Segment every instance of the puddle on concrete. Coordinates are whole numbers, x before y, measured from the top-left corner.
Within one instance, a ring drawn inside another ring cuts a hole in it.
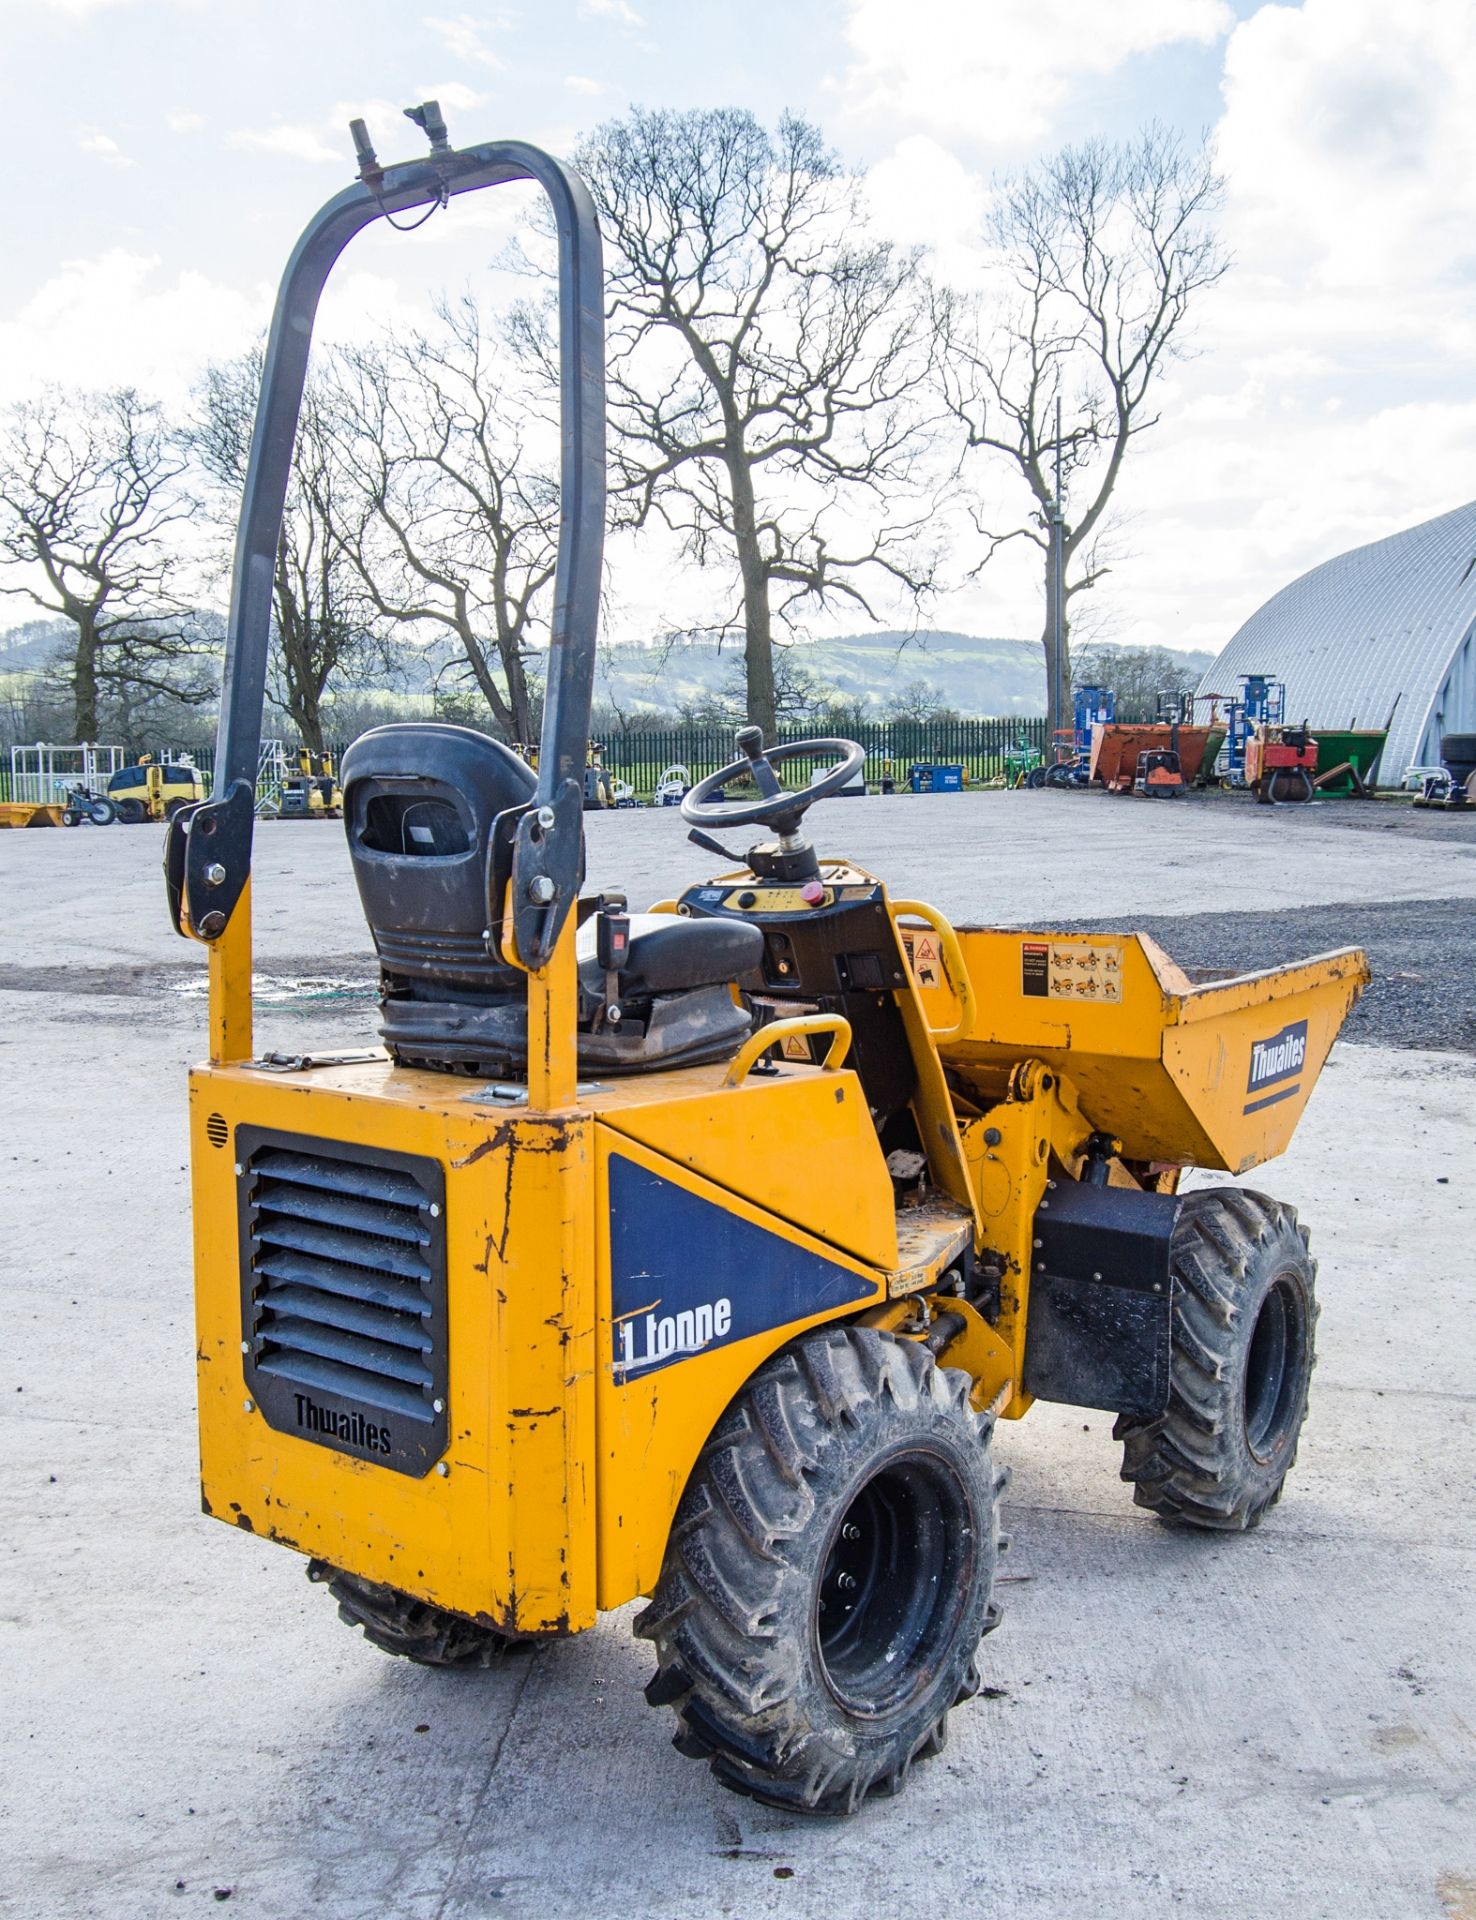
[[[319,1005],[326,1003],[366,1007],[375,1003],[378,983],[372,979],[347,979],[253,973],[253,999],[258,1005],[284,1007]],[[208,994],[208,978],[202,975],[173,980],[168,983],[171,991],[186,999],[203,999]]]

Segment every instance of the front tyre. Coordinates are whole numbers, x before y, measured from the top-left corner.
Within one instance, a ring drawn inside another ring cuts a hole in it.
[[[762,1367],[722,1419],[697,1463],[676,1515],[659,1584],[635,1631],[655,1644],[657,1671],[646,1691],[651,1704],[676,1706],[678,1751],[709,1762],[717,1779],[733,1790],[793,1811],[849,1814],[872,1792],[897,1792],[914,1762],[942,1749],[949,1709],[978,1689],[975,1650],[999,1617],[990,1596],[1000,1546],[990,1418],[971,1411],[967,1376],[942,1369],[920,1344],[872,1329],[831,1327],[797,1340]]]
[[[1184,1199],[1171,1249],[1174,1289],[1169,1407],[1158,1419],[1119,1416],[1113,1432],[1124,1444],[1122,1478],[1134,1484],[1134,1501],[1172,1523],[1229,1531],[1253,1529],[1276,1501],[1296,1457],[1314,1359],[1316,1267],[1294,1210],[1257,1192],[1228,1187],[1190,1192]]]

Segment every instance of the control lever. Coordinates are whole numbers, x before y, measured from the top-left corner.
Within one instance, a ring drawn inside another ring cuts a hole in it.
[[[689,841],[722,858],[743,867],[748,865],[747,856],[730,851],[701,829],[693,827],[688,834]]]

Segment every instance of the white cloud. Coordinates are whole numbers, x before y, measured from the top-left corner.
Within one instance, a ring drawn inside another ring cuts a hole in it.
[[[933,270],[952,285],[973,278],[978,266],[977,243],[988,198],[986,183],[953,154],[927,135],[913,135],[900,141],[892,153],[871,167],[866,178],[867,196],[877,228],[887,238],[902,246],[921,245],[933,254]]]
[[[201,130],[206,124],[205,117],[197,112],[187,110],[178,110],[166,114],[166,125],[170,131],[179,134],[185,134]]]
[[[133,164],[122,152],[116,141],[106,134],[94,133],[80,138],[78,144],[82,152],[97,156],[115,165],[126,166]]]
[[[1055,116],[1076,81],[1109,74],[1131,56],[1180,42],[1209,45],[1233,25],[1233,12],[1222,0],[979,0],[850,0],[846,35],[853,58],[840,86],[843,106],[854,117],[962,136],[981,145],[1004,148],[1042,139],[1051,131]]]
[[[334,163],[347,168],[347,140],[341,148],[330,145],[316,128],[310,126],[280,124],[266,129],[240,129],[230,135],[228,144],[233,148],[277,154],[316,163]]]
[[[463,12],[451,18],[428,17],[424,23],[440,40],[450,54],[456,59],[484,65],[495,70],[503,67],[504,61],[485,36],[488,27],[506,32],[511,24],[505,18],[481,19]]]
[[[1476,96],[1476,14],[1464,0],[1406,0],[1396,17],[1381,0],[1307,0],[1298,8],[1268,4],[1237,28],[1226,49],[1224,114],[1214,136],[1227,183],[1224,234],[1236,265],[1205,303],[1195,337],[1200,354],[1174,371],[1163,420],[1125,470],[1123,504],[1135,514],[1128,538],[1136,556],[1109,585],[1131,611],[1132,637],[1218,646],[1269,594],[1316,562],[1455,506],[1476,493]]]
[[[444,80],[439,82],[425,82],[416,89],[419,100],[435,99],[445,114],[470,111],[485,103],[487,95],[456,80]],[[452,145],[458,144],[457,135],[452,130]]]
[[[623,0],[580,0],[578,14],[581,19],[609,19],[627,27],[634,28],[644,25],[644,17]]]
[[[563,83],[566,89],[581,95],[590,96],[598,96],[605,91],[603,84],[593,78],[576,74],[566,75]]]
[[[81,389],[133,385],[177,407],[183,404],[192,381],[208,359],[242,352],[265,326],[270,300],[264,288],[250,293],[220,285],[191,270],[166,278],[158,256],[113,248],[94,258],[69,260],[17,311],[0,322],[0,396],[8,400],[50,382]]]

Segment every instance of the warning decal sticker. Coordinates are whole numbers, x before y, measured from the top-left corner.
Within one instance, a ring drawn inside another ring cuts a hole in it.
[[[1021,944],[1021,989],[1024,996],[1115,1004],[1120,1003],[1123,951],[1121,944],[1083,941],[1025,941]]]
[[[902,928],[899,931],[903,947],[917,986],[921,989],[941,987],[947,982],[942,968],[936,936],[916,929]]]
[[[935,986],[939,983],[939,959],[936,939],[931,935],[924,934],[915,937],[910,956],[919,987]]]

